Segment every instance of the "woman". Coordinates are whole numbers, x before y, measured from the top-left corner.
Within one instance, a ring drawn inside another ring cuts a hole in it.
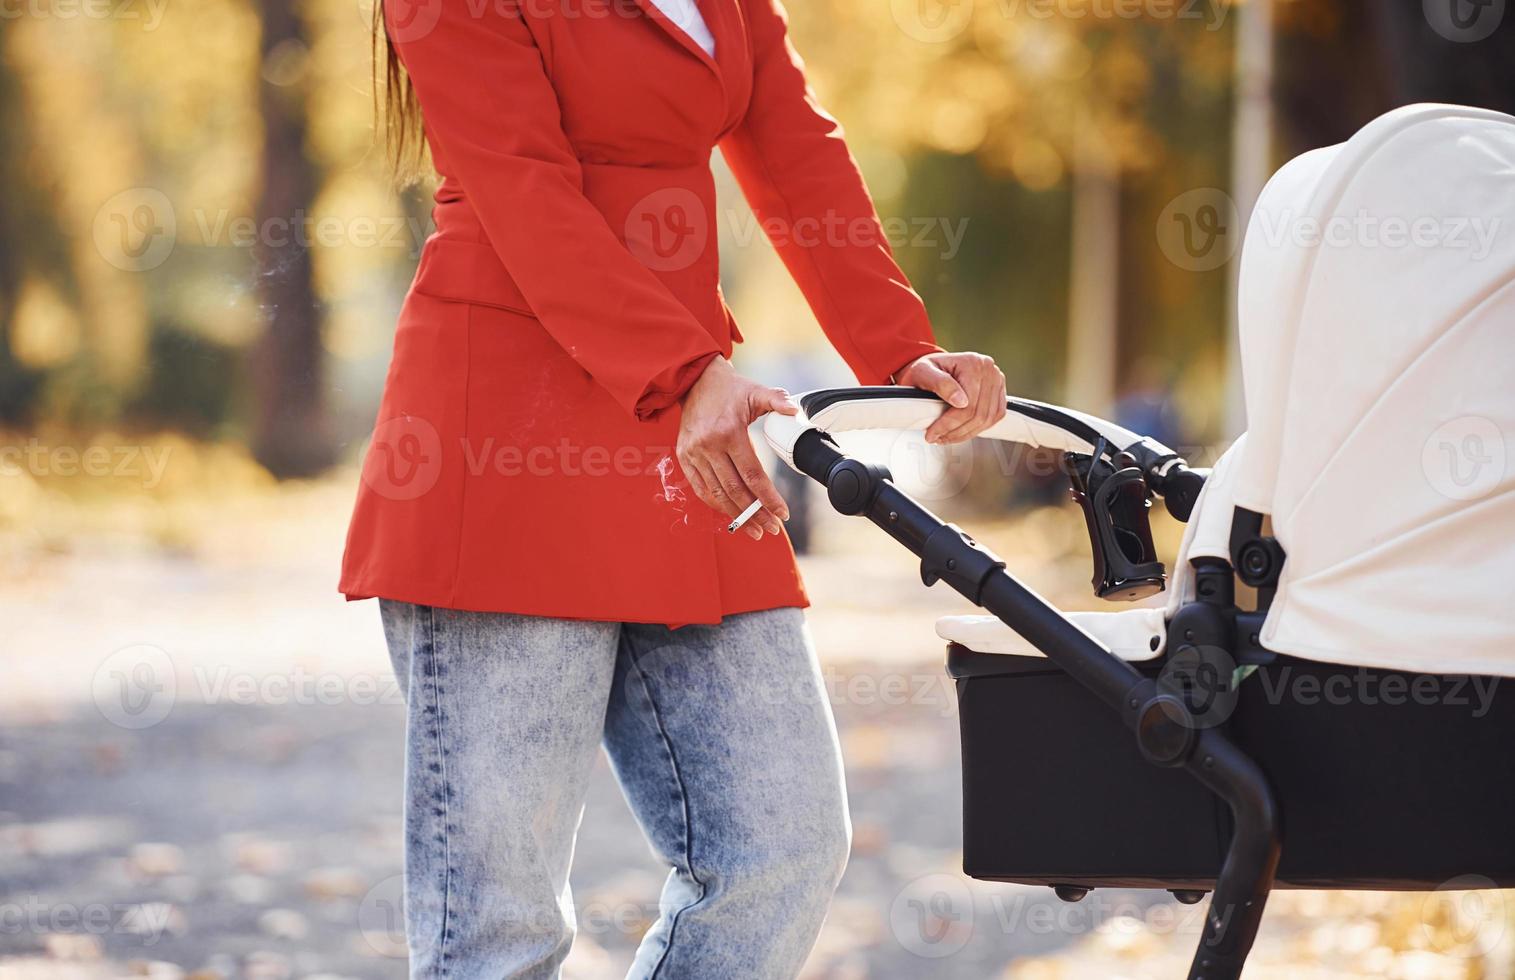
[[[921,302],[892,260],[864,185],[836,124],[815,105],[773,0],[389,0],[391,103],[404,107],[413,84],[440,183],[432,235],[398,323],[394,356],[348,539],[341,588],[350,598],[380,597],[386,636],[408,699],[406,845],[408,934],[415,977],[553,977],[575,929],[567,877],[587,779],[602,740],[627,798],[670,875],[632,976],[698,980],[794,977],[814,940],[847,855],[849,831],[835,731],[800,611],[807,603],[783,527],[786,508],[754,454],[746,428],[766,411],[793,412],[783,392],[736,375],[727,359],[739,335],[718,287],[711,148],[718,147],[833,343],[863,382],[912,384],[938,393],[953,406],[928,433],[936,442],[970,438],[1004,413],[1003,377],[988,358],[938,349]],[[738,537],[722,528],[755,498],[765,506]]]

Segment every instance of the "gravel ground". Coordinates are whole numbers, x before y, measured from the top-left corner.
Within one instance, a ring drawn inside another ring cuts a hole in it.
[[[372,603],[345,604],[332,593],[351,481],[295,487],[109,516],[49,498],[23,530],[0,534],[6,678],[0,698],[0,980],[96,980],[127,975],[210,980],[405,976],[399,917],[399,800],[403,722]],[[1097,894],[1079,906],[1062,905],[1047,890],[974,882],[959,874],[959,783],[955,704],[931,625],[936,615],[967,610],[959,599],[919,585],[911,558],[878,533],[833,517],[817,527],[817,555],[803,562],[815,605],[810,617],[843,738],[855,828],[855,854],[806,976],[842,979],[1029,977],[1036,980],[1180,975],[1198,931],[1198,913],[1148,893]],[[1443,908],[1389,896],[1277,896],[1250,977],[1362,977],[1512,977],[1507,935],[1478,953],[1434,943]],[[575,980],[621,977],[654,912],[661,877],[602,759],[594,777],[572,880],[582,928],[566,973]],[[1033,515],[982,536],[1047,594],[1079,601],[1086,569],[1066,556],[1078,525]]]

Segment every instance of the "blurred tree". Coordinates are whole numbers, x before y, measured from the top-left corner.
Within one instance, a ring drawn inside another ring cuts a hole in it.
[[[0,132],[6,137],[0,141],[0,422],[14,424],[29,421],[45,375],[19,360],[14,341],[14,328],[22,291],[29,277],[44,276],[67,284],[69,265],[66,245],[58,227],[52,194],[35,179],[22,83],[8,54],[18,22],[14,17],[0,16]]]
[[[264,127],[262,185],[257,207],[258,239],[256,249],[259,297],[266,325],[251,358],[256,402],[252,446],[255,457],[277,477],[301,477],[317,474],[336,459],[336,443],[326,411],[324,349],[321,337],[323,312],[314,287],[309,222],[318,185],[317,171],[306,155],[308,42],[295,0],[262,0],[261,82],[260,103]]]
[[[1109,407],[1136,353],[1155,353],[1182,369],[1221,347],[1226,271],[1192,271],[1166,261],[1153,238],[1164,205],[1188,189],[1226,186],[1232,85],[1232,14],[1230,2],[1119,4],[1084,0],[896,0],[882,17],[878,4],[859,0],[832,0],[793,10],[800,49],[810,55],[817,87],[845,121],[910,160],[911,177],[896,209],[916,219],[969,218],[967,238],[951,269],[927,250],[904,250],[901,259],[932,303],[933,318],[952,343],[988,350],[1030,376],[1021,392],[1072,399],[1097,410]],[[975,165],[953,169],[956,192],[929,189],[916,175],[942,172],[926,156],[959,155]],[[973,264],[973,254],[997,253],[998,267]],[[965,211],[932,210],[943,198],[955,198]],[[1002,301],[986,311],[974,296],[998,296]],[[825,44],[821,37],[848,36],[847,45]],[[1005,296],[1012,280],[1023,292]]]
[[[179,429],[199,438],[212,438],[219,434],[237,406],[240,352],[231,346],[219,343],[195,330],[171,323],[155,323],[150,336],[145,378],[136,394],[125,407],[126,414],[134,422],[167,429]]]

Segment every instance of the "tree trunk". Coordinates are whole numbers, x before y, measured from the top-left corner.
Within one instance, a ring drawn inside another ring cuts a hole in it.
[[[322,312],[313,286],[308,218],[318,178],[304,151],[306,118],[303,70],[289,78],[289,58],[302,56],[306,45],[303,26],[291,0],[262,0],[262,71],[260,105],[264,125],[263,182],[257,210],[259,232],[256,253],[259,297],[266,325],[252,357],[253,386],[257,402],[252,446],[255,457],[278,478],[316,475],[334,461],[336,444],[327,411],[321,331]]]
[[[28,422],[41,391],[43,375],[17,360],[13,340],[15,314],[20,292],[28,275],[53,262],[62,267],[68,252],[62,244],[51,192],[36,186],[26,162],[32,151],[25,118],[21,81],[3,54],[11,40],[7,35],[18,28],[15,18],[0,15],[0,133],[6,134],[0,142],[0,423],[21,424]]]
[[[1064,401],[1070,406],[1102,417],[1111,413],[1115,400],[1118,348],[1120,210],[1120,183],[1104,153],[1091,134],[1080,140],[1072,173],[1072,195],[1069,318]]]
[[[1232,129],[1232,158],[1231,193],[1243,225],[1248,222],[1262,188],[1273,171],[1273,53],[1274,41],[1272,0],[1255,0],[1241,7],[1235,35],[1235,105]],[[1240,253],[1228,265],[1228,282],[1224,435],[1234,440],[1246,427],[1246,420],[1238,332]]]

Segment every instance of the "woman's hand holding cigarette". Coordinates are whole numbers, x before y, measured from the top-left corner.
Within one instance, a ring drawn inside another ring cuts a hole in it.
[[[736,520],[755,501],[762,506],[741,528],[756,541],[765,533],[778,534],[783,530],[779,520],[788,520],[788,508],[762,466],[747,431],[753,421],[773,410],[790,416],[797,412],[784,390],[765,386],[737,374],[728,361],[716,356],[684,397],[676,455],[695,494],[708,505]]]

